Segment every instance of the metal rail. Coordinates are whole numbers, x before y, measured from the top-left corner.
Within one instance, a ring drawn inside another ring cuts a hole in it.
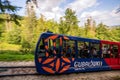
[[[40,75],[37,73],[31,73],[27,74],[6,74],[0,75],[0,77],[10,77],[17,76],[21,76],[34,75]]]
[[[9,70],[10,69],[15,69],[22,68],[20,69],[29,68],[37,68],[34,66],[0,66],[0,71],[1,73]],[[0,77],[9,77],[16,76],[20,76],[33,75],[38,75],[38,73],[36,72],[34,73],[27,73],[15,74],[1,74]]]
[[[0,66],[0,68],[37,68],[34,66]]]

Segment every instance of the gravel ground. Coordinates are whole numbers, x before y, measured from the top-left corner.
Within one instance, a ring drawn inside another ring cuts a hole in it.
[[[120,70],[116,70],[112,71],[107,71],[93,72],[79,73],[64,74],[58,75],[38,75],[26,76],[22,76],[8,77],[1,77],[0,80],[120,80]],[[26,65],[27,67],[27,65],[30,66],[34,65],[34,62],[0,62],[0,66],[18,66],[16,65],[21,66],[22,66]]]

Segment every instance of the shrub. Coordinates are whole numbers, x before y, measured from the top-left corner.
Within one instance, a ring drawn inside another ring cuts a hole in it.
[[[10,44],[3,42],[4,43],[0,43],[0,50],[10,50],[19,51],[21,47],[21,45],[11,44]]]

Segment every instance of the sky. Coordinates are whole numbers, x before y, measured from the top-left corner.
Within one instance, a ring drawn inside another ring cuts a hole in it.
[[[79,21],[80,21],[79,25],[83,26],[87,18],[92,17],[94,21],[95,20],[97,24],[101,22],[102,22],[107,25],[109,26],[120,25],[120,13],[117,13],[116,15],[116,10],[119,6],[120,8],[120,0],[38,0],[38,8],[36,9],[37,15],[43,14],[44,15],[46,19],[54,19],[55,21],[59,21],[60,17],[64,16],[66,14],[64,14],[66,9],[69,8],[70,8],[75,11]],[[25,6],[26,0],[8,0],[12,3],[11,4],[21,7],[23,7],[16,13],[20,15],[25,15]]]

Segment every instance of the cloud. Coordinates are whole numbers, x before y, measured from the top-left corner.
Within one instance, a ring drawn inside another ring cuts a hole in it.
[[[115,25],[119,25],[120,21],[120,15],[115,13],[115,9],[111,10],[113,11],[95,11],[87,12],[83,12],[80,17],[80,20],[81,18],[82,22],[85,22],[86,18],[90,17],[90,16],[98,23],[102,22],[107,25],[110,26]]]
[[[39,0],[39,1],[38,5],[41,10],[46,11],[51,11],[52,9],[53,8],[58,6],[65,0]]]
[[[66,0],[39,0],[39,4],[38,2],[39,8],[39,13],[43,14],[47,19],[52,19],[53,17],[56,21],[57,20],[62,16],[63,16],[65,11],[67,8],[71,8],[71,9],[76,11],[77,13],[75,14],[79,14],[79,12],[83,10],[89,8],[87,7],[91,7],[95,5],[96,4],[96,0],[74,0],[70,3],[67,3],[66,2],[68,1]],[[59,6],[64,3],[67,4],[62,6],[62,8]]]
[[[106,11],[100,10],[102,11],[96,10],[92,11],[88,11],[88,9],[95,7],[100,5],[101,3],[96,0],[73,0],[70,2],[66,0],[39,0],[38,7],[39,5],[39,9],[37,10],[38,14],[43,14],[46,18],[47,19],[53,19],[57,21],[59,21],[59,18],[62,16],[64,16],[64,13],[67,8],[71,8],[72,10],[76,11],[76,13],[78,17],[79,21],[80,19],[80,24],[82,24],[83,25],[86,20],[86,17],[87,19],[90,15],[94,20],[96,20],[97,23],[104,22],[104,24],[109,25],[115,25],[119,24],[120,18],[120,14],[115,14],[115,12],[116,8],[115,8],[111,11]]]
[[[37,9],[37,13],[39,14],[43,14],[46,18],[47,19],[54,19],[58,21],[59,19],[63,14],[64,13],[62,8],[59,7],[61,3],[62,5],[62,3],[66,1],[64,0],[39,0],[39,1],[38,5],[39,9]]]
[[[83,18],[87,18],[91,16],[92,18],[97,19],[104,19],[109,18],[110,14],[106,11],[93,11],[89,12],[83,12],[80,17]]]
[[[78,12],[79,12],[83,10],[93,6],[97,4],[98,5],[96,0],[76,0],[73,2],[69,3],[66,7],[66,8],[70,8]]]

